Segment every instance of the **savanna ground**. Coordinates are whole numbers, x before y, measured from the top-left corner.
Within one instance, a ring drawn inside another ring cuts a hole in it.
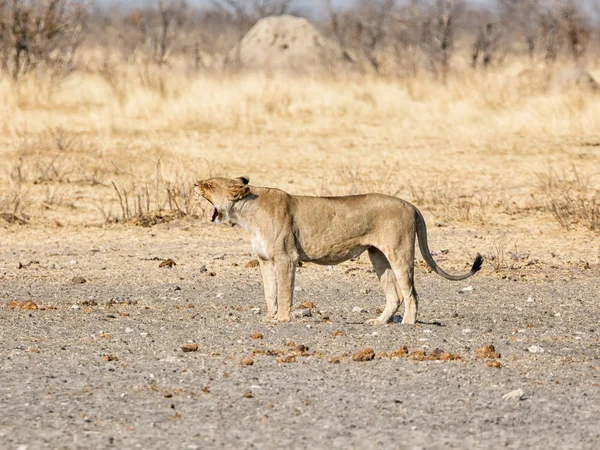
[[[265,77],[258,75],[205,76],[127,67],[113,73],[75,73],[59,83],[32,77],[13,82],[1,80],[0,269],[0,448],[325,448],[597,448],[600,444],[599,278],[600,98],[582,91],[550,92],[520,65],[482,72],[466,71],[443,84],[424,77],[395,80],[368,77],[322,78]],[[416,204],[425,214],[434,258],[448,271],[464,272],[478,251],[487,258],[481,273],[465,282],[451,283],[431,274],[418,261],[417,286],[420,296],[420,324],[373,327],[364,324],[385,301],[366,257],[331,268],[306,265],[299,269],[295,303],[306,316],[282,325],[264,324],[261,280],[243,231],[208,224],[206,205],[192,196],[192,181],[216,175],[249,175],[252,184],[278,187],[297,194],[330,195],[377,191],[400,196]],[[477,358],[478,347],[492,343],[501,358]],[[375,359],[357,363],[351,355],[370,347]],[[182,344],[197,344],[197,351],[182,352]],[[171,268],[158,268],[169,257],[177,264]],[[405,344],[410,356],[395,352]],[[521,388],[511,399],[502,396]]]

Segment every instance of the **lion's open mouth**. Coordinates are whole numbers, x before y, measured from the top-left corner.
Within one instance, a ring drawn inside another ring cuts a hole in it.
[[[214,222],[218,215],[218,211],[216,207],[213,206],[210,217],[211,217],[211,222]]]

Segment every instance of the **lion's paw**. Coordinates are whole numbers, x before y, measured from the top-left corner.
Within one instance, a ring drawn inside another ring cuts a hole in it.
[[[365,322],[366,324],[375,325],[381,325],[384,323],[378,318],[374,318],[376,319],[369,319]]]

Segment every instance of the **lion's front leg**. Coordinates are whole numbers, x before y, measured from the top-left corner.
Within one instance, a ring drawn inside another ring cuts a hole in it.
[[[289,322],[291,319],[291,309],[293,301],[294,284],[295,278],[296,262],[288,259],[276,261],[275,265],[277,278],[277,320],[281,322]]]
[[[271,321],[274,319],[277,312],[277,274],[273,262],[271,261],[259,259],[259,261],[263,282],[264,291],[267,308],[267,316],[263,318],[263,321]]]

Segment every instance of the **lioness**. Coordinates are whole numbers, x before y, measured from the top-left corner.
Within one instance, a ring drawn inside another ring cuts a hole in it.
[[[421,252],[429,267],[438,274],[449,280],[463,280],[475,274],[481,267],[482,257],[478,254],[469,273],[462,275],[450,275],[443,271],[432,258],[427,242],[426,226],[420,211],[410,203],[395,197],[379,194],[370,194],[335,197],[316,197],[291,195],[278,189],[250,186],[248,176],[233,179],[215,178],[199,181],[195,184],[195,192],[213,204],[210,216],[212,222],[243,226],[251,235],[253,251],[260,262],[268,314],[263,320],[286,322],[290,320],[296,266],[299,260],[326,265],[337,264],[358,256],[366,250],[385,292],[387,305],[379,317],[367,322],[384,325],[393,317],[400,305],[400,295],[404,299],[405,307],[402,324],[415,324],[418,305],[414,279],[415,235],[417,235]]]

